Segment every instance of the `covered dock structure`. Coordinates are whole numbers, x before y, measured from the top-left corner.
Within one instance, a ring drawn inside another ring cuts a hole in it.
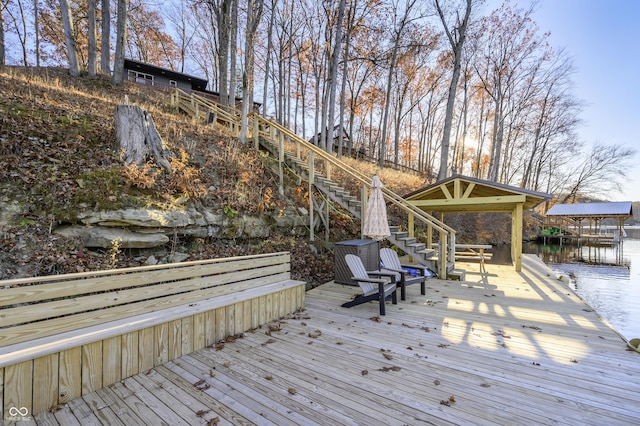
[[[544,200],[552,198],[550,194],[543,193],[471,177],[459,175],[454,175],[449,178],[407,194],[404,198],[416,206],[427,212],[439,212],[442,220],[443,213],[486,212],[504,212],[511,213],[512,222],[511,249],[512,261],[516,271],[520,272],[522,267],[523,215],[523,211],[532,209]]]
[[[612,243],[618,242],[625,236],[624,227],[624,222],[633,216],[632,202],[594,202],[592,203],[557,204],[547,211],[542,234],[542,239],[559,239],[561,243],[565,240],[577,240],[583,242]],[[613,227],[604,227],[605,222],[614,223]]]

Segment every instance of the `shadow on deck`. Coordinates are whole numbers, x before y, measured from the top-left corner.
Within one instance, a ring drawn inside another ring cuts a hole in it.
[[[84,424],[272,424],[276,425],[394,424],[543,424],[594,425],[635,424],[640,416],[640,354],[627,350],[623,339],[573,292],[558,281],[539,259],[524,255],[523,272],[517,274],[511,266],[487,265],[488,274],[477,273],[477,265],[469,266],[465,281],[428,280],[427,296],[420,296],[417,285],[408,288],[406,301],[387,305],[387,316],[378,318],[375,301],[347,309],[339,306],[356,292],[357,288],[329,283],[306,293],[306,309],[213,347],[208,347],[75,400],[55,412],[36,416],[37,423]]]

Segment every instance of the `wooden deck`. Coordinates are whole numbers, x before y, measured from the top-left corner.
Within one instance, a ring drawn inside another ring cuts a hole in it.
[[[305,311],[214,348],[206,348],[75,400],[55,411],[35,417],[38,424],[178,425],[183,424],[335,425],[500,424],[637,425],[640,418],[640,354],[627,350],[624,340],[570,290],[550,275],[550,271],[536,257],[524,256],[523,271],[517,274],[511,266],[487,265],[488,274],[480,274],[476,265],[469,265],[465,282],[428,280],[427,296],[419,296],[419,285],[407,288],[407,301],[387,305],[387,316],[378,319],[375,301],[348,309],[340,307],[357,289],[329,283],[307,293]]]

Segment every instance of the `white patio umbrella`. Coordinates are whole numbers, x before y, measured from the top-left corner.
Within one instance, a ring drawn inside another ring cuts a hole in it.
[[[375,240],[382,240],[391,235],[388,222],[386,206],[382,191],[383,186],[381,181],[377,174],[372,177],[371,189],[365,214],[362,232],[363,234]]]

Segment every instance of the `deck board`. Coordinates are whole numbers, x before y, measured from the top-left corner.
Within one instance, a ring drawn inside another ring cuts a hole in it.
[[[469,264],[465,282],[429,279],[426,296],[420,296],[418,286],[407,287],[407,300],[394,305],[387,303],[387,315],[379,318],[376,302],[345,308],[339,306],[357,292],[357,288],[329,283],[306,293],[306,309],[281,320],[243,334],[242,338],[226,342],[223,348],[208,347],[145,371],[124,381],[72,401],[56,414],[34,418],[38,424],[113,424],[115,418],[126,424],[151,424],[162,421],[173,424],[231,424],[290,425],[375,424],[496,425],[531,424],[554,425],[624,425],[636,423],[640,415],[640,354],[628,350],[622,338],[538,259],[524,255],[522,273],[517,273],[509,266],[487,264],[488,274],[476,273],[477,265]],[[230,318],[215,318],[225,322],[244,313],[238,308]],[[267,309],[280,310],[266,299]],[[243,314],[243,322],[252,319]]]

